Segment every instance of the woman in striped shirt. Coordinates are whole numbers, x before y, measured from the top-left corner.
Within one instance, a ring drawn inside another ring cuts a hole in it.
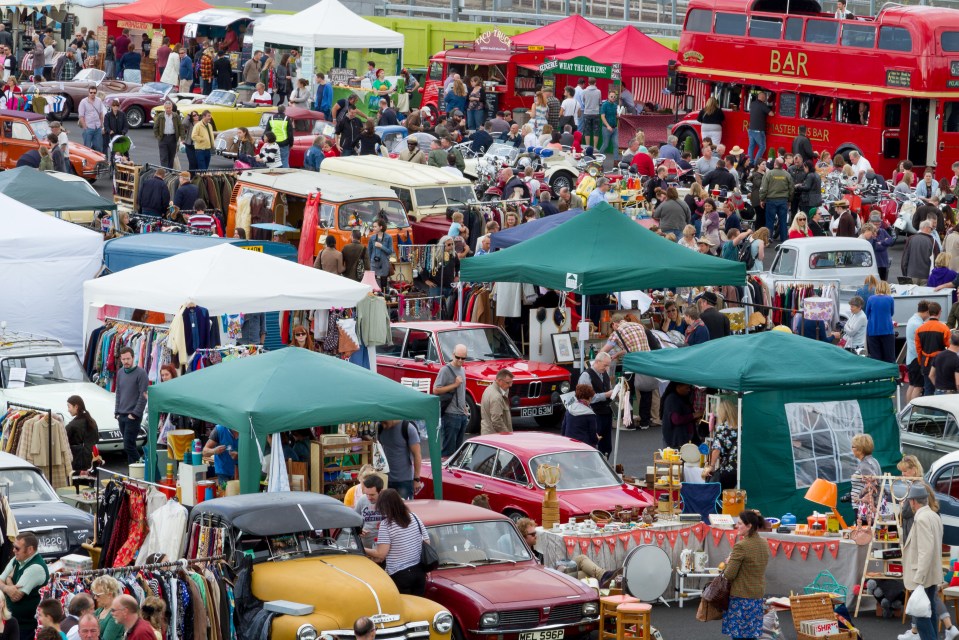
[[[430,543],[425,527],[416,515],[411,513],[397,491],[393,489],[387,489],[381,492],[377,500],[377,509],[383,517],[379,528],[374,547],[366,550],[367,555],[378,562],[385,562],[387,572],[392,578],[400,593],[421,596],[425,593],[426,576],[420,565],[423,542]]]

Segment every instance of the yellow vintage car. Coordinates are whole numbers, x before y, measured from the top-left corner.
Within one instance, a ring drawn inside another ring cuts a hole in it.
[[[215,90],[207,96],[198,96],[194,98],[183,98],[175,101],[176,107],[184,118],[192,111],[201,113],[207,109],[212,113],[214,130],[221,130],[244,126],[249,127],[256,126],[260,121],[262,114],[266,112],[275,111],[274,106],[238,102],[236,92],[225,90]],[[152,108],[153,117],[163,110],[162,105]]]
[[[376,624],[376,637],[386,640],[450,640],[454,619],[447,609],[425,598],[400,594],[391,578],[363,552],[359,536],[363,521],[359,514],[336,499],[315,493],[292,492],[251,494],[207,500],[192,508],[192,522],[224,527],[228,544],[225,553],[238,572],[238,584],[249,581],[253,596],[264,603],[283,601],[284,610],[299,610],[300,616],[289,613],[273,616],[270,634],[270,640],[315,640],[326,633],[339,638],[352,637],[353,623],[361,616],[368,616]],[[238,614],[243,615],[241,600],[242,594],[237,593]]]

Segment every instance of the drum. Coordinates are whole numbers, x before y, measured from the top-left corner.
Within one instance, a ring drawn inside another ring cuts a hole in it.
[[[833,318],[834,307],[832,298],[816,297],[808,297],[803,302],[803,316],[805,320],[823,321],[827,323],[831,322]]]
[[[730,322],[730,329],[735,332],[740,331],[744,331],[746,327],[746,322],[745,309],[742,307],[730,307],[719,310],[720,312],[728,318]]]
[[[672,574],[672,568],[669,555],[660,547],[653,545],[641,545],[634,548],[626,555],[623,566],[623,589],[625,593],[645,602],[651,602],[660,598],[669,586]]]

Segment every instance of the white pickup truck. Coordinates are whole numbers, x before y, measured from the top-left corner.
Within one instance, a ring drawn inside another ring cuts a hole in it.
[[[872,275],[879,279],[872,245],[867,241],[856,238],[828,237],[814,237],[788,240],[779,245],[769,270],[759,275],[772,292],[777,282],[797,281],[838,283],[840,290],[840,318],[848,316],[848,301],[863,284],[867,276]],[[908,285],[893,285],[893,297],[895,301],[894,321],[898,323],[900,333],[904,331],[907,321],[916,312],[916,305],[920,300],[935,301],[941,305],[945,314],[951,308],[952,290],[935,292],[931,288]]]
[[[76,353],[65,347],[56,339],[17,332],[3,331],[0,335],[0,410],[6,410],[8,402],[25,404],[51,410],[56,414],[60,414],[67,423],[71,420],[67,406],[67,399],[74,394],[83,398],[86,407],[97,423],[100,439],[97,446],[101,452],[122,451],[123,441],[115,415],[115,395],[89,380]],[[138,443],[145,443],[145,434],[141,433]]]

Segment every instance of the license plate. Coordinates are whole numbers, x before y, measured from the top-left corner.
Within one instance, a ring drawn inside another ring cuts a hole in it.
[[[66,533],[58,533],[40,534],[37,536],[39,543],[38,552],[42,554],[47,554],[67,552]]]
[[[531,417],[553,415],[553,406],[550,404],[541,406],[533,407],[521,408],[520,417]],[[530,639],[520,638],[520,640],[556,640],[551,637],[549,638],[544,638]]]
[[[520,633],[518,640],[562,640],[564,636],[564,629],[558,629],[556,630],[550,630],[536,631]]]
[[[108,439],[113,440],[118,440],[122,439],[122,435],[120,431],[116,430],[117,431],[110,431],[108,434]]]

